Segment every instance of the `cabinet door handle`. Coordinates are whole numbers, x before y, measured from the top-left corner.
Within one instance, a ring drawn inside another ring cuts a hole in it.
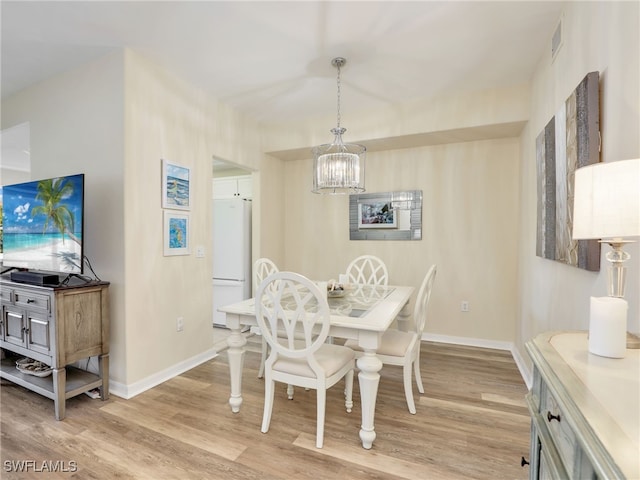
[[[555,419],[555,421],[556,419],[559,423],[561,420],[560,414],[556,415],[554,415],[549,411],[548,410],[547,416],[547,420],[550,422]]]
[[[27,304],[35,303],[35,300],[31,298],[28,298],[27,300]]]
[[[525,465],[529,465],[531,463],[529,462],[523,457],[521,457],[521,466],[524,467]]]

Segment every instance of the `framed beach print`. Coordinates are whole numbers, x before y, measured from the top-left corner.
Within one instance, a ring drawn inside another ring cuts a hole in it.
[[[189,238],[190,234],[189,227],[189,214],[185,213],[177,213],[169,210],[164,210],[164,256],[185,255],[190,255],[189,244]]]
[[[163,159],[162,162],[162,207],[174,209],[189,210],[191,206],[191,197],[190,168],[175,164]]]
[[[384,228],[397,228],[397,216],[395,211],[390,202],[364,201],[358,204],[358,228],[373,228],[377,229]]]
[[[422,240],[422,190],[408,190],[403,191],[356,194],[349,195],[349,240]]]

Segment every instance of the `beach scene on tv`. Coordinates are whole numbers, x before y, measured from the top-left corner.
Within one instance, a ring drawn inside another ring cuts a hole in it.
[[[6,186],[2,187],[2,251],[3,267],[12,267],[51,272],[74,273],[82,273],[83,196],[84,174],[54,178]]]

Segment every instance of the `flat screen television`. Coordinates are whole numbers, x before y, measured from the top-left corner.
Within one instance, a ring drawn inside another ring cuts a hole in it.
[[[32,271],[39,271],[72,274],[83,274],[84,173],[11,185],[3,186],[1,199],[2,207],[2,260],[3,268],[10,267]]]

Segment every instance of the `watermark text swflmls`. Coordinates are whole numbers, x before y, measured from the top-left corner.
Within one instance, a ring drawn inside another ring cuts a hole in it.
[[[14,472],[25,473],[32,472],[41,473],[45,472],[50,473],[72,473],[78,471],[78,466],[77,461],[49,460],[38,461],[36,460],[5,460],[3,466],[5,472]]]

